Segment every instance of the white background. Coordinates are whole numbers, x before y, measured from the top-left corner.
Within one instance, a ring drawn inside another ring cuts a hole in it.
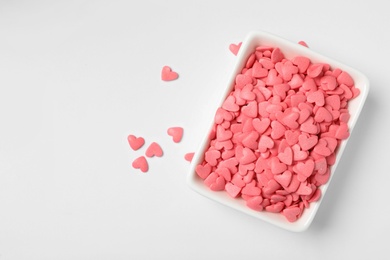
[[[389,189],[390,113],[390,43],[388,6],[386,1],[195,1],[21,1],[0,0],[0,259],[267,259],[386,259],[388,252],[387,236],[390,229]],[[190,168],[183,155],[197,149],[235,63],[235,57],[228,49],[229,44],[241,41],[249,31],[264,30],[295,42],[305,40],[312,49],[359,70],[369,78],[371,87],[367,101],[322,204],[310,228],[302,233],[289,232],[211,201],[190,190],[185,182]],[[164,157],[149,159],[150,172],[143,173],[131,167],[131,162],[145,152],[147,145],[154,141],[159,142],[164,151]],[[161,82],[160,72],[163,65],[169,65],[180,74],[180,78],[172,82]],[[147,143],[140,151],[131,150],[126,139],[128,134],[143,136]],[[182,126],[185,132],[181,143],[173,143],[165,131],[172,126]]]

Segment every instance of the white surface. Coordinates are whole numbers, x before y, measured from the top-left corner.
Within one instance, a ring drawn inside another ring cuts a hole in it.
[[[313,64],[319,62],[329,64],[332,69],[337,68],[348,73],[353,78],[356,88],[360,89],[360,95],[348,102],[348,108],[350,116],[348,123],[350,133],[352,133],[368,95],[369,91],[369,82],[366,76],[360,72],[346,65],[333,60],[295,42],[292,42],[281,37],[261,31],[250,32],[244,39],[236,59],[236,63],[232,72],[229,76],[229,81],[226,85],[223,94],[217,104],[220,107],[235,87],[236,75],[240,74],[248,59],[258,46],[274,46],[280,48],[286,58],[291,60],[295,57],[302,56],[309,58]],[[332,166],[329,181],[325,184],[320,186],[321,192],[321,196],[319,200],[311,204],[309,208],[304,209],[303,213],[298,220],[292,223],[287,220],[282,214],[276,214],[264,211],[260,212],[253,210],[248,207],[243,199],[233,199],[225,192],[215,192],[205,185],[203,181],[196,172],[196,167],[204,161],[205,155],[210,146],[209,134],[215,124],[213,119],[211,120],[208,128],[203,135],[203,139],[200,146],[196,151],[190,167],[190,171],[187,178],[189,186],[199,193],[209,198],[247,214],[268,222],[272,224],[290,231],[301,232],[306,230],[311,224],[317,212],[320,205],[324,199],[327,190],[333,178],[337,172],[337,166],[348,142],[348,138],[342,142],[337,150],[335,162]]]
[[[390,21],[386,1],[246,1],[189,2],[179,1],[0,1],[0,259],[160,259],[168,256],[172,259],[284,259],[369,259],[386,259],[390,212],[388,204],[389,168],[389,150],[390,76],[387,63],[390,58],[388,25]],[[362,71],[370,79],[370,93],[324,200],[310,228],[302,233],[292,233],[208,200],[191,190],[185,183],[190,165],[183,159],[184,153],[196,150],[209,121],[209,111],[221,96],[236,58],[228,50],[229,43],[241,41],[248,32],[255,30],[269,31],[292,41],[305,40],[312,49]],[[164,157],[150,159],[150,171],[144,174],[131,168],[131,161],[145,152],[146,146],[136,153],[130,149],[125,138],[128,134],[143,135],[148,143],[158,141],[164,150]],[[185,134],[181,143],[175,145],[166,134],[166,129],[174,125],[184,126]],[[177,81],[165,83],[160,80],[160,71],[163,65],[169,65],[181,75]]]

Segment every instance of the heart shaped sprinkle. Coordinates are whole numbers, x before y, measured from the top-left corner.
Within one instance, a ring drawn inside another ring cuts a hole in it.
[[[301,213],[301,209],[299,207],[295,207],[293,206],[291,207],[285,208],[282,212],[282,213],[286,218],[289,222],[295,222],[298,218],[298,217]]]
[[[162,68],[161,75],[161,79],[164,81],[170,81],[174,80],[178,78],[178,74],[174,71],[172,71],[172,70],[169,66],[165,66]]]
[[[133,135],[129,135],[128,138],[128,142],[131,148],[135,151],[139,149],[144,145],[145,141],[143,137],[137,137]]]
[[[241,191],[241,188],[237,186],[230,182],[228,182],[227,184],[226,182],[225,189],[230,196],[234,198],[238,196],[238,195]]]
[[[194,156],[194,152],[189,152],[191,153],[187,153],[184,155],[184,159],[189,162],[191,162]]]
[[[263,203],[263,198],[260,196],[254,196],[246,201],[246,205],[250,208],[257,211],[261,211],[263,210],[262,201]]]
[[[177,143],[181,141],[183,134],[183,128],[181,127],[169,127],[167,131],[168,135],[172,136],[174,142]]]
[[[139,169],[143,172],[147,172],[149,168],[148,165],[146,158],[143,156],[141,156],[137,158],[133,161],[132,166],[134,167],[132,168]]]
[[[274,178],[278,183],[284,187],[288,187],[291,181],[292,177],[292,173],[288,170],[281,174],[277,175],[274,176]]]
[[[239,44],[235,44],[233,43],[229,45],[229,50],[235,55],[237,55],[240,48],[242,44],[242,42],[237,43]]]
[[[283,163],[287,165],[292,165],[293,160],[293,156],[292,149],[290,147],[286,147],[284,150],[284,152],[279,152],[278,155],[279,160]]]
[[[150,144],[145,153],[146,156],[148,157],[152,157],[156,156],[157,157],[161,157],[163,155],[163,151],[159,144],[155,142],[154,142]]]

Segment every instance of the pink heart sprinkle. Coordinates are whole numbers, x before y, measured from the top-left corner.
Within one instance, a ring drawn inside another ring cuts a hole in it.
[[[257,132],[261,134],[265,132],[269,126],[271,122],[269,118],[264,118],[262,119],[258,118],[254,118],[252,122],[253,127],[255,128]]]
[[[301,134],[299,137],[299,144],[302,149],[302,150],[307,151],[314,147],[317,143],[318,141],[318,136],[314,135],[313,136],[309,136],[305,134]]]
[[[205,153],[205,160],[208,164],[212,166],[216,166],[218,162],[217,160],[219,159],[221,155],[220,151],[216,150],[210,150]]]
[[[165,66],[162,68],[161,75],[161,79],[164,81],[170,81],[174,80],[178,78],[178,74],[176,72],[172,71],[172,70],[169,66]]]
[[[133,161],[132,166],[134,167],[132,168],[139,169],[143,172],[147,172],[149,167],[148,168],[148,164],[146,158],[143,156],[141,156],[137,158]]]
[[[229,50],[235,55],[237,55],[240,48],[242,44],[242,42],[237,43],[239,44],[233,44],[233,43],[229,45]]]
[[[260,196],[255,196],[247,200],[247,206],[252,209],[257,211],[261,211],[263,210],[262,201],[263,203],[263,198]]]
[[[293,156],[292,149],[290,147],[286,147],[284,150],[284,152],[280,152],[278,155],[278,157],[280,161],[287,165],[291,165],[293,160]]]
[[[172,136],[173,137],[173,141],[176,143],[180,142],[182,138],[183,134],[183,128],[181,127],[170,127],[167,131],[168,135]]]
[[[239,111],[239,106],[235,103],[236,101],[234,96],[229,96],[224,102],[222,105],[222,108],[228,111],[235,112]]]
[[[305,162],[298,162],[296,166],[294,167],[294,171],[303,175],[307,178],[308,177],[310,177],[314,170],[315,165],[313,160],[311,159],[309,159]]]
[[[200,165],[200,164],[196,166],[195,171],[198,175],[200,178],[205,179],[210,175],[211,171],[211,169],[212,169],[210,165],[206,164],[204,165]]]
[[[238,195],[241,191],[241,188],[237,186],[230,182],[228,182],[227,184],[226,182],[225,189],[230,196],[234,198],[238,196]]]
[[[210,186],[209,186],[211,190],[216,191],[220,191],[224,190],[225,186],[226,183],[224,178],[220,176],[220,177],[217,178],[214,183],[210,184]]]
[[[306,42],[304,41],[300,41],[297,43],[303,46],[308,48],[308,46]]]
[[[295,207],[291,206],[293,207],[285,208],[282,212],[282,213],[286,218],[289,222],[293,222],[297,220],[299,215],[301,214],[301,209],[299,207]]]
[[[137,137],[133,135],[129,135],[128,138],[128,142],[130,146],[133,150],[137,150],[141,148],[144,144],[145,142],[144,138],[140,137]]]
[[[148,157],[154,157],[152,156],[161,157],[163,154],[163,152],[159,144],[155,142],[154,142],[150,144],[146,151],[145,155]]]
[[[184,157],[186,161],[191,162],[194,156],[194,152],[189,152],[191,153],[186,153]]]
[[[290,184],[292,177],[292,173],[288,170],[282,173],[283,174],[275,175],[274,178],[275,180],[284,187],[288,187]]]

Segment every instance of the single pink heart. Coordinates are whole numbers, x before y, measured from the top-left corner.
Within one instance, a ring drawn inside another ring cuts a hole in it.
[[[292,207],[285,208],[282,212],[282,213],[286,218],[289,222],[295,222],[298,218],[301,213],[301,209],[300,208],[295,206],[290,206]]]
[[[149,168],[148,165],[146,158],[143,156],[141,156],[137,158],[133,161],[132,165],[135,169],[139,169],[143,172],[147,172]]]
[[[301,174],[307,178],[311,176],[314,171],[315,164],[313,160],[311,159],[309,159],[305,162],[298,162],[293,168],[296,173]]]
[[[308,156],[308,152],[306,151],[301,151],[301,147],[297,144],[296,144],[292,146],[293,154],[293,160],[296,161],[300,161],[305,160]]]
[[[318,127],[317,123],[315,123],[313,117],[309,117],[305,122],[301,124],[300,129],[302,131],[311,134],[317,134],[319,130]]]
[[[300,126],[299,125],[297,121],[299,119],[300,115],[300,113],[295,112],[291,112],[286,115],[284,115],[283,119],[283,123],[288,127],[291,129],[296,129]]]
[[[304,41],[300,41],[297,43],[307,48],[309,47],[307,43]]]
[[[233,43],[229,45],[229,50],[235,55],[237,55],[242,44],[242,42],[237,43],[239,44],[235,44]]]
[[[252,101],[256,99],[256,95],[253,90],[253,85],[251,84],[247,84],[240,92],[240,97],[245,100],[250,101]]]
[[[285,83],[281,83],[283,84],[279,84],[275,85],[273,91],[274,89],[274,94],[277,95],[283,100],[286,98],[286,94],[289,89],[290,91],[290,85]]]
[[[198,175],[200,178],[205,179],[210,175],[212,168],[209,164],[202,165],[200,164],[196,166],[195,170]]]
[[[292,165],[293,159],[293,153],[291,148],[290,147],[286,147],[283,152],[279,152],[278,155],[279,160],[285,164],[288,165]]]
[[[354,80],[352,78],[347,72],[343,71],[337,78],[337,82],[340,84],[344,84],[350,87],[352,87],[354,84]]]
[[[241,112],[247,116],[253,118],[257,117],[258,113],[258,106],[256,101],[251,101],[245,106],[243,106]]]
[[[266,85],[274,85],[283,83],[283,79],[279,76],[276,70],[277,69],[270,69],[266,78]]]
[[[145,142],[144,138],[140,137],[137,137],[133,135],[129,135],[128,138],[128,142],[130,146],[133,150],[137,150],[141,148],[144,144]]]
[[[216,137],[218,141],[224,141],[228,140],[232,138],[233,134],[230,130],[225,130],[225,128],[224,128],[220,125],[217,126]]]
[[[272,148],[274,145],[274,141],[269,137],[265,135],[262,135],[260,138],[258,146],[258,148],[260,152],[264,152],[268,149]]]
[[[243,74],[238,74],[235,79],[235,87],[239,89],[241,89],[245,87],[246,85],[251,84],[253,80],[251,76]]]
[[[205,152],[205,160],[208,164],[212,166],[216,166],[218,162],[218,160],[221,156],[221,155],[220,151],[216,150],[209,150]]]
[[[252,69],[252,76],[255,78],[263,78],[267,76],[268,74],[268,70],[262,66],[259,62],[256,61],[253,66]]]
[[[293,64],[291,61],[286,61],[283,65],[281,69],[282,73],[282,76],[285,81],[290,81],[295,74],[298,73],[298,67],[294,65]]]
[[[329,156],[332,152],[329,148],[326,140],[322,138],[320,138],[316,146],[314,147],[313,151],[318,154],[327,157],[325,156]]]
[[[302,150],[307,151],[314,147],[317,143],[318,141],[318,137],[317,135],[309,136],[306,134],[300,134],[298,140],[299,140],[299,144]]]
[[[244,181],[242,176],[240,174],[237,174],[233,175],[231,182],[238,187],[242,188],[246,185],[245,181]]]
[[[312,78],[316,78],[316,77],[321,75],[324,67],[324,65],[320,63],[316,63],[318,64],[312,64],[308,67],[307,71],[307,75]]]
[[[161,75],[161,79],[164,81],[170,81],[174,80],[178,78],[178,74],[176,72],[172,71],[172,70],[169,66],[165,66],[162,68]]]
[[[324,93],[320,90],[318,90],[313,92],[307,95],[307,101],[311,103],[315,103],[318,106],[323,106],[325,103]]]
[[[250,208],[256,211],[261,211],[263,210],[262,201],[263,203],[263,198],[260,196],[254,196],[246,201],[246,205]]]
[[[222,108],[218,108],[216,112],[215,118],[215,123],[217,124],[221,124],[224,120],[229,121],[231,121],[233,119],[233,115],[229,112],[225,110]]]
[[[194,156],[194,152],[189,152],[191,153],[186,153],[184,156],[184,157],[186,161],[191,162]]]
[[[304,182],[301,182],[301,183],[297,191],[295,192],[299,195],[310,195],[312,192],[312,188],[309,186],[311,185]]]
[[[338,84],[335,77],[331,75],[324,75],[320,80],[320,84],[322,88],[322,89],[327,90],[334,90],[337,86]]]
[[[296,56],[296,57],[292,59],[293,64],[294,64],[298,67],[299,71],[299,73],[304,73],[306,71],[310,64],[310,59],[306,57],[300,56]]]
[[[239,111],[239,107],[240,108],[235,102],[235,97],[231,95],[229,96],[228,96],[222,105],[222,108],[228,111],[235,112]]]
[[[323,122],[332,122],[333,118],[332,113],[324,107],[319,107],[315,114],[314,119],[315,121],[320,123]]]
[[[170,127],[167,131],[168,135],[172,136],[173,137],[173,141],[176,143],[180,142],[182,138],[183,134],[183,128],[181,127]]]
[[[292,173],[288,170],[282,173],[283,174],[275,175],[274,178],[275,180],[284,187],[288,187],[290,184],[292,177]]]
[[[253,151],[251,149],[244,147],[242,151],[242,156],[239,161],[240,163],[245,165],[255,161],[257,158]]]
[[[238,196],[238,195],[241,191],[241,188],[237,186],[230,182],[228,182],[227,184],[226,182],[225,188],[226,192],[232,197],[234,198]]]
[[[279,157],[272,157],[271,160],[271,170],[273,174],[279,174],[287,170],[287,168],[286,164],[280,162],[278,158]]]
[[[155,142],[152,142],[147,149],[145,154],[147,157],[151,157],[155,156],[160,157],[163,155],[163,151],[159,144]]]
[[[287,142],[290,146],[294,145],[298,142],[298,138],[300,134],[300,131],[296,131],[288,130],[285,132],[285,137]]]
[[[252,120],[252,124],[256,131],[260,134],[264,133],[267,129],[269,126],[271,122],[269,118],[265,118],[261,119],[259,118],[255,118]]]

